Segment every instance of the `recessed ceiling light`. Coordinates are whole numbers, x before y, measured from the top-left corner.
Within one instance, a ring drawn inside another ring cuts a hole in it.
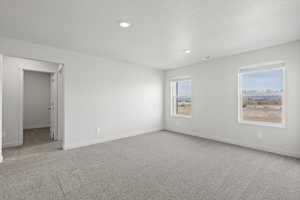
[[[131,26],[131,23],[129,22],[124,21],[120,21],[119,23],[120,27],[125,28],[127,28]]]
[[[191,52],[191,50],[187,49],[184,50],[185,54],[190,54]]]

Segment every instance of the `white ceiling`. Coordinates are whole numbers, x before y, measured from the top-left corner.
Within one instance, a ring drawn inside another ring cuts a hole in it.
[[[300,0],[47,0],[0,0],[0,35],[7,37],[25,40],[94,55],[116,59],[165,69],[183,66],[198,62],[205,56],[219,57],[271,46],[295,40],[300,39]],[[121,29],[118,25],[118,20],[129,20],[133,25],[127,29]],[[183,49],[191,49],[193,53],[185,54]]]

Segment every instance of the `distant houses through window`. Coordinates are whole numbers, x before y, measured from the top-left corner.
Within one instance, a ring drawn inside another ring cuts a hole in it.
[[[192,106],[192,80],[187,78],[188,79],[184,79],[172,80],[171,83],[171,115],[174,116],[185,116],[187,117],[191,116]]]
[[[285,77],[285,68],[272,65],[271,66],[267,66],[251,68],[240,69],[239,78],[239,121],[243,123],[248,123],[260,125],[265,125],[283,127],[285,124],[284,111],[286,106],[284,101],[285,97],[285,85],[284,81]]]

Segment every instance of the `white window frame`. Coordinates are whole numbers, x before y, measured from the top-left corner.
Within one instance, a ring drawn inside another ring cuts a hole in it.
[[[190,115],[178,114],[177,115],[176,108],[176,90],[176,83],[177,81],[188,80],[192,82],[192,78],[188,76],[184,76],[186,77],[180,77],[172,78],[170,81],[170,113],[171,117],[187,118],[191,118],[192,116],[192,109]],[[192,101],[191,102],[191,109],[192,107]],[[192,95],[191,94],[191,98],[192,100]]]
[[[285,128],[286,126],[286,106],[287,108],[286,101],[286,72],[285,63],[282,61],[276,61],[274,62],[264,63],[248,66],[240,67],[238,74],[238,122],[241,124],[245,124],[261,126],[266,126],[280,128]],[[282,123],[266,122],[253,121],[247,120],[243,120],[242,113],[242,96],[243,98],[242,91],[242,86],[241,75],[247,73],[259,72],[272,70],[273,69],[281,69],[283,73],[283,83],[282,104]]]

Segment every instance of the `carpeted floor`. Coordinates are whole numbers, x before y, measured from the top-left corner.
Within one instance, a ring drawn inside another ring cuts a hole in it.
[[[300,161],[295,159],[220,143],[188,136],[166,132],[157,132],[77,149],[66,151],[49,151],[18,157],[18,159],[9,159],[0,164],[0,200],[26,199],[31,200],[66,199],[75,200],[79,199],[86,200],[92,199],[107,200],[212,200],[280,200],[287,199],[300,200]]]

